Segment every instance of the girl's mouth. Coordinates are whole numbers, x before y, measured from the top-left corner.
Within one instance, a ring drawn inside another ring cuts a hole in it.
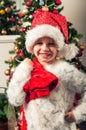
[[[40,55],[46,58],[47,57],[51,57],[52,56],[51,53],[40,53]]]

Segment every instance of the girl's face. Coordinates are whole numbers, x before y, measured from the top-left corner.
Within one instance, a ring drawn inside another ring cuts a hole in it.
[[[45,64],[50,64],[54,62],[57,55],[57,46],[55,42],[52,38],[46,37],[42,37],[44,38],[39,38],[34,44],[33,48],[33,52],[40,63],[44,65]]]

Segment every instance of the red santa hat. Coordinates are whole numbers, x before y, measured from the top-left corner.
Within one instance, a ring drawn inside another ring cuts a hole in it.
[[[64,58],[67,60],[70,60],[75,57],[78,52],[78,48],[73,44],[69,44],[68,41],[68,31],[67,22],[65,17],[59,14],[57,14],[40,9],[36,11],[33,17],[32,26],[31,24],[31,29],[27,31],[26,38],[26,43],[25,41],[27,51],[29,52],[32,50],[30,50],[31,48],[38,39],[42,37],[47,36],[53,39],[54,39],[54,40],[58,46],[59,53],[59,57]]]

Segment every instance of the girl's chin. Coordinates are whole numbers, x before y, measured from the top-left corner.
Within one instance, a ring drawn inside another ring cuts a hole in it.
[[[49,64],[53,62],[53,60],[49,59],[39,59],[40,63],[48,63]]]

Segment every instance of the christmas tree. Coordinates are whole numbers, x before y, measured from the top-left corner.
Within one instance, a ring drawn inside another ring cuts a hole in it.
[[[14,43],[14,49],[9,51],[10,54],[14,54],[13,56],[9,57],[7,61],[5,61],[9,66],[9,68],[5,70],[5,75],[9,76],[8,77],[7,81],[7,85],[10,81],[12,75],[15,70],[16,66],[21,63],[21,61],[25,59],[27,57],[31,59],[32,58],[35,56],[32,57],[30,53],[27,52],[25,46],[25,39],[26,31],[30,29],[31,25],[31,22],[33,18],[33,15],[37,9],[41,8],[43,10],[49,11],[54,13],[57,14],[57,13],[61,14],[61,12],[64,8],[65,7],[61,6],[61,1],[59,0],[24,0],[23,7],[18,16],[19,17],[19,21],[18,21],[20,26],[19,30],[20,34],[20,38],[19,36]],[[78,68],[76,69],[80,69],[82,71],[86,72],[86,67],[84,66],[83,65],[81,61],[81,56],[83,55],[84,45],[80,44],[80,39],[82,38],[82,34],[78,33],[76,29],[74,28],[72,23],[68,21],[67,24],[68,24],[69,38],[69,43],[71,44],[75,44],[79,49],[78,55],[70,61],[67,62],[71,62],[69,63],[73,64]]]
[[[16,6],[15,1],[9,0],[0,0],[0,35],[14,35],[19,33],[18,29],[17,25],[18,27],[18,16],[17,18],[19,10],[16,10]]]

